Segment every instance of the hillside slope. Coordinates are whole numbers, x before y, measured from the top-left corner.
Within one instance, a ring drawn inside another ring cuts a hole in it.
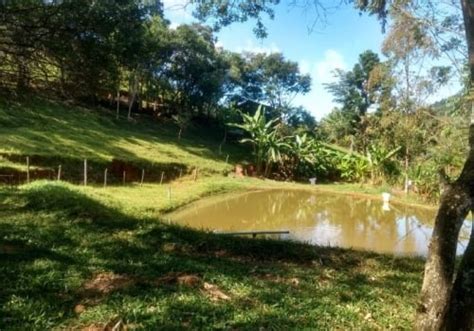
[[[156,181],[160,176],[162,170],[169,179],[179,173],[191,173],[197,166],[202,173],[224,173],[232,168],[226,161],[227,156],[242,155],[243,147],[232,145],[225,145],[219,154],[220,137],[212,135],[212,130],[199,130],[191,128],[185,132],[181,141],[177,137],[178,128],[172,123],[165,123],[154,121],[148,116],[138,115],[131,123],[124,118],[116,120],[113,112],[103,109],[88,109],[56,103],[49,101],[35,99],[27,102],[15,103],[0,100],[0,166],[3,174],[26,170],[25,157],[30,156],[32,170],[35,166],[44,172],[37,171],[37,177],[41,178],[53,176],[59,164],[62,164],[63,176],[69,176],[71,181],[79,181],[82,177],[83,159],[88,158],[92,180],[101,178],[105,167],[110,167],[117,177],[121,177],[122,171],[127,170],[127,177],[135,181],[141,174],[141,169],[147,169],[146,179]]]

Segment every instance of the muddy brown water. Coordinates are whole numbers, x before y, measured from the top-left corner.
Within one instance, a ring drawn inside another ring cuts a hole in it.
[[[289,230],[290,234],[281,237],[319,245],[346,247],[400,255],[426,255],[432,230],[432,225],[436,212],[435,210],[390,203],[385,207],[382,200],[364,198],[341,194],[299,190],[269,190],[222,196],[202,200],[174,213],[168,215],[169,221],[195,228],[221,232],[255,231],[266,230]],[[464,250],[469,237],[472,221],[466,220],[462,229],[457,253],[461,254]]]

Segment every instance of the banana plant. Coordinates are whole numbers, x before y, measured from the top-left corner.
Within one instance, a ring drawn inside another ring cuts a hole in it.
[[[281,156],[280,143],[276,133],[276,124],[279,119],[274,119],[267,122],[265,118],[262,105],[260,105],[253,116],[241,112],[243,122],[242,124],[236,123],[229,123],[229,125],[242,129],[248,133],[250,137],[248,138],[241,139],[240,143],[250,143],[253,147],[253,151],[255,156],[256,168],[258,174],[261,174],[264,162],[267,164],[265,172],[268,172],[268,162],[276,162]]]
[[[395,148],[389,151],[382,147],[375,144],[369,146],[366,157],[371,175],[371,180],[373,184],[376,179],[381,177],[385,173],[386,173],[388,162],[394,155],[400,151],[401,146]]]

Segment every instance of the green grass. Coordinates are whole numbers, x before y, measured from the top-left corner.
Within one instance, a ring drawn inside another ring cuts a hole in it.
[[[257,183],[253,180],[214,179],[182,182],[189,189],[175,192],[175,202],[166,201],[158,187],[82,188],[63,183],[39,182],[13,189],[0,189],[0,329],[17,330],[73,329],[111,325],[120,321],[130,329],[281,329],[409,329],[413,321],[416,299],[420,288],[423,260],[332,248],[325,248],[290,242],[225,237],[165,224],[150,216],[155,212],[159,213],[210,193],[255,187]],[[142,209],[149,201],[133,209],[125,208],[138,202],[156,192],[156,211]],[[263,186],[277,184],[264,181]]]
[[[177,164],[189,169],[199,167],[202,172],[219,173],[227,171],[231,168],[225,161],[227,155],[238,157],[242,157],[242,148],[235,145],[225,145],[221,153],[218,153],[221,136],[215,136],[208,130],[190,129],[184,133],[181,140],[177,139],[178,128],[171,123],[153,121],[146,115],[137,115],[131,123],[122,117],[117,121],[113,112],[103,109],[89,109],[33,98],[29,101],[16,102],[0,100],[0,153],[13,159],[17,156],[37,156],[55,159],[50,162],[55,167],[61,163],[82,160],[86,158],[94,162],[105,164],[116,159],[144,166]],[[24,158],[20,158],[17,162],[24,168]]]
[[[15,330],[76,329],[114,327],[119,321],[129,329],[249,329],[411,329],[424,261],[343,249],[318,247],[292,242],[230,238],[167,224],[160,221],[165,213],[208,195],[244,190],[277,188],[322,190],[347,194],[360,194],[379,199],[383,189],[355,184],[307,185],[246,178],[238,179],[220,175],[232,169],[230,165],[245,158],[245,150],[228,144],[220,155],[217,151],[220,138],[204,130],[190,129],[179,142],[176,127],[169,123],[159,123],[139,116],[132,122],[114,119],[114,114],[104,109],[90,110],[33,98],[19,103],[0,101],[0,173],[25,172],[24,156],[32,156],[32,170],[45,173],[60,163],[65,174],[75,171],[80,179],[82,158],[90,160],[92,185],[85,187],[59,182],[40,181],[15,188],[0,187],[0,329]],[[120,180],[105,188],[99,186],[103,170],[114,159],[148,169],[159,164],[159,169],[184,170],[184,177],[160,185],[156,183],[116,185]],[[195,182],[189,172],[197,166],[200,170],[199,178]],[[224,161],[227,154],[231,155],[229,165]]]

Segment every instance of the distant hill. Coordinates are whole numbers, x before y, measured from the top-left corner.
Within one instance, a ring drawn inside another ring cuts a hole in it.
[[[435,113],[440,116],[447,116],[451,115],[459,109],[460,105],[460,101],[462,94],[462,92],[458,92],[458,93],[438,101],[430,105],[430,106]]]

